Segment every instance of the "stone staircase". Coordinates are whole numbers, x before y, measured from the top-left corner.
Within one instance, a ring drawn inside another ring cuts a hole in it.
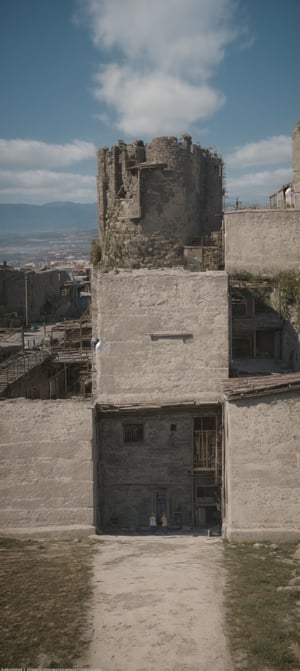
[[[51,356],[50,351],[33,351],[35,352],[22,353],[15,356],[2,363],[0,370],[0,397],[4,397],[10,385],[12,384],[34,368],[42,363]]]

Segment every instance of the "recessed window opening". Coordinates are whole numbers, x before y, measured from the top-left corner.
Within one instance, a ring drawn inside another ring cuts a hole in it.
[[[201,470],[213,470],[216,468],[217,452],[217,416],[204,416],[202,417],[195,418],[194,423],[194,469]]]
[[[176,424],[171,424],[170,427],[171,432],[175,432],[177,427],[176,428]]]
[[[127,424],[123,426],[124,434],[124,442],[127,443],[131,443],[142,442],[144,437],[144,428],[142,423],[138,423],[136,424]]]

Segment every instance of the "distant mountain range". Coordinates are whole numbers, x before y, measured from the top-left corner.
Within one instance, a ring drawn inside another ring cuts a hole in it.
[[[84,230],[89,230],[98,228],[96,203],[92,204],[85,204],[70,202],[54,202],[41,205],[15,204],[0,204],[0,234],[6,234],[13,233],[24,234],[33,232],[37,232],[41,233],[46,232]]]

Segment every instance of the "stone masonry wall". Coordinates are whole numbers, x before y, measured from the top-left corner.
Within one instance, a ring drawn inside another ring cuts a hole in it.
[[[104,349],[95,355],[96,380],[95,396],[98,403],[150,402],[156,400],[169,402],[189,400],[207,403],[219,402],[222,397],[221,380],[228,376],[228,281],[225,272],[209,272],[203,273],[164,269],[166,270],[142,270],[102,272],[96,271],[94,275],[94,333],[104,344]]]
[[[176,137],[155,138],[149,145],[145,145],[141,140],[129,145],[121,141],[118,146],[100,149],[98,153],[98,207],[102,256],[102,263],[108,267],[157,267],[159,258],[159,265],[178,265],[178,249],[174,252],[174,248],[181,246],[181,256],[183,245],[192,243],[201,236],[220,228],[222,212],[222,158],[215,153],[196,145],[192,145],[191,139],[188,135],[183,142],[179,142]]]
[[[76,534],[93,532],[94,517],[93,506],[92,427],[92,414],[88,404],[81,401],[47,401],[18,399],[0,402],[0,461],[1,473],[0,496],[1,515],[0,534],[10,533],[31,534],[39,532],[62,531]]]
[[[226,402],[226,474],[227,508],[225,529],[228,539],[244,541],[296,539],[300,537],[300,500],[299,493],[300,469],[300,395],[295,392],[265,397]]]
[[[300,210],[276,209],[269,210],[239,210],[226,213],[224,218],[225,234],[225,269],[229,274],[244,271],[254,273],[276,273],[282,270],[299,269],[300,255]]]
[[[184,525],[192,525],[192,469],[193,424],[192,415],[180,411],[120,414],[111,416],[100,414],[98,422],[98,488],[100,495],[98,506],[98,527],[106,528],[114,524],[118,527],[137,528],[148,526],[148,520],[152,510],[156,513],[156,494],[163,491],[166,497],[166,510],[169,522],[173,525],[177,520]],[[143,423],[143,441],[139,443],[124,443],[124,427],[126,423]]]

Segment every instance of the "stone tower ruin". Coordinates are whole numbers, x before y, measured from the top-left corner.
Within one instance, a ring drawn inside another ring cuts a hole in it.
[[[180,263],[184,245],[199,244],[202,237],[221,228],[223,192],[222,175],[223,164],[221,157],[215,152],[192,143],[191,135],[185,134],[180,142],[176,137],[160,137],[145,145],[141,139],[127,145],[122,141],[111,148],[101,148],[98,153],[98,205],[102,259],[103,264],[108,267],[141,267],[172,266]]]

